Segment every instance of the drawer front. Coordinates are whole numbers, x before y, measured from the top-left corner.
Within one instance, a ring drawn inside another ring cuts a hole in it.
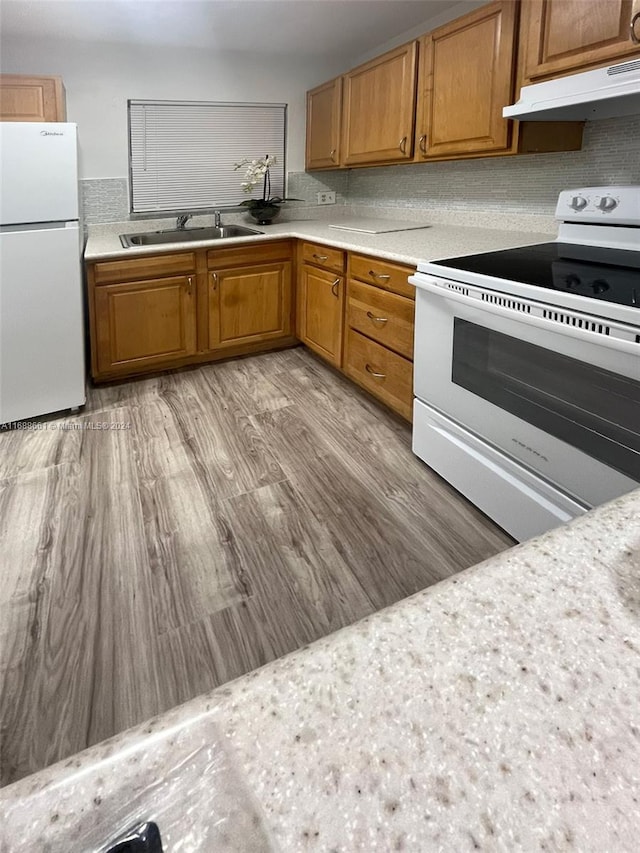
[[[411,420],[413,393],[412,379],[413,375],[413,363],[382,346],[366,338],[352,329],[348,329],[345,365],[345,373],[408,420]]]
[[[413,358],[414,312],[415,301],[375,287],[351,280],[349,284],[348,307],[348,321],[351,328],[395,351],[409,359]]]
[[[148,279],[165,275],[169,276],[181,273],[189,273],[195,271],[195,252],[176,254],[162,254],[155,256],[132,258],[127,258],[95,263],[94,268],[94,280],[96,285],[118,282],[127,282],[138,279]]]
[[[308,263],[341,273],[344,271],[345,263],[345,253],[341,250],[313,243],[304,242],[302,248],[302,254],[304,262]]]
[[[415,269],[386,261],[356,254],[352,254],[350,260],[350,276],[365,282],[410,298],[415,299],[415,288],[407,282],[408,276],[414,274]]]
[[[291,259],[291,243],[287,241],[279,241],[248,244],[237,247],[223,247],[207,250],[207,265],[209,269],[218,269],[224,267],[231,267],[275,261]]]

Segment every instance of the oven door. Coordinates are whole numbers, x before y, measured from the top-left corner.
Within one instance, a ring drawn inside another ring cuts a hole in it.
[[[411,281],[417,285],[414,367],[414,392],[416,397],[583,504],[592,507],[629,491],[640,483],[640,349],[636,329],[566,309],[554,309],[532,301],[417,274]]]

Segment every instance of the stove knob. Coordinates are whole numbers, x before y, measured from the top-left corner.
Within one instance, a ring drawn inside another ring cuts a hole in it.
[[[568,288],[573,288],[581,286],[581,281],[579,277],[574,274],[570,274],[565,277],[565,282]]]
[[[587,206],[588,202],[584,197],[580,196],[574,196],[569,203],[569,205],[574,211],[578,211],[583,210]]]
[[[598,203],[597,206],[600,210],[604,212],[608,212],[614,210],[618,205],[618,201],[614,198],[610,196],[603,196]]]
[[[591,286],[594,294],[598,295],[609,290],[609,286],[607,282],[603,280],[599,279],[593,282]]]

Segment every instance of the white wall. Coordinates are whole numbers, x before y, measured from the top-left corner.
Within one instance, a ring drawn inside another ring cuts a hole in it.
[[[20,39],[2,40],[2,71],[6,73],[52,74],[62,76],[66,88],[68,121],[78,122],[81,151],[81,178],[109,178],[126,176],[128,168],[126,99],[204,100],[273,102],[288,103],[288,171],[304,170],[305,90],[342,71],[325,60],[286,56],[259,56],[254,54],[218,53],[209,50],[123,45],[90,42]]]

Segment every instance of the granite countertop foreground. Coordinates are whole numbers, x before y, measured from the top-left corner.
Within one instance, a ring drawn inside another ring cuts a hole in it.
[[[525,543],[137,728],[23,780],[0,792],[3,815],[0,843],[2,851],[89,851],[138,818],[157,818],[168,851],[415,851],[636,851],[640,832],[640,489],[547,534]]]
[[[438,220],[435,214],[425,214],[424,220],[427,227],[415,229],[415,221],[407,220],[412,230],[373,234],[335,229],[329,226],[328,220],[312,220],[308,219],[278,223],[267,226],[256,226],[240,216],[229,215],[224,217],[225,223],[250,224],[264,234],[223,240],[195,241],[123,249],[118,235],[145,232],[170,228],[175,224],[174,220],[161,221],[151,220],[116,223],[89,227],[89,235],[84,254],[87,261],[140,256],[217,247],[226,248],[286,238],[304,239],[351,251],[359,252],[414,266],[421,261],[432,260],[545,242],[553,238],[549,232],[457,225]],[[201,217],[197,224],[210,224],[208,217]],[[490,218],[478,220],[494,223]]]

